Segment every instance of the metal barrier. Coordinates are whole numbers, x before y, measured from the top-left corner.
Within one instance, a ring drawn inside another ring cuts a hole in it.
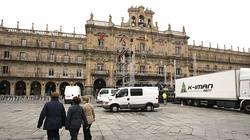
[[[33,95],[26,96],[24,95],[20,96],[16,95],[0,95],[0,103],[45,103],[51,100],[50,96]],[[87,96],[89,99],[89,103],[94,104],[96,104],[96,100],[94,96],[90,95],[87,95]],[[60,102],[63,103],[64,103],[64,100],[62,96],[60,96],[59,99]]]
[[[0,103],[44,103],[49,101],[50,100],[50,96],[46,96],[32,95],[26,96],[22,95],[24,96],[10,95],[0,95]],[[63,100],[61,96],[59,99],[61,101]]]

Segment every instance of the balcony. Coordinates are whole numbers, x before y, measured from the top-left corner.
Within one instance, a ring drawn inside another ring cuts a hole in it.
[[[57,56],[51,57],[47,55],[30,56],[26,55],[22,56],[18,54],[16,55],[13,54],[13,55],[6,56],[2,53],[0,53],[0,60],[7,61],[18,61],[29,62],[33,62],[38,63],[36,62],[43,63],[58,63],[75,64],[81,64],[85,65],[86,63],[83,58],[81,59],[80,59],[77,57],[72,57],[66,58],[63,56]]]
[[[54,73],[54,75],[50,75],[47,73],[37,72],[33,72],[17,71],[10,71],[7,73],[3,73],[1,70],[0,73],[0,77],[4,77],[17,78],[37,78],[35,79],[39,78],[44,79],[44,78],[49,79],[84,79],[84,76],[83,75],[79,76],[76,75],[76,72],[75,74],[71,73],[68,73],[67,76],[64,75],[60,73]]]
[[[92,69],[91,73],[92,75],[105,76],[109,76],[109,70],[103,70],[105,69],[101,70],[97,69]]]
[[[158,72],[148,71],[135,71],[134,74],[136,77],[144,77],[159,78],[164,78],[164,74],[162,73],[159,74]],[[128,70],[126,73],[125,71],[125,75],[129,76],[130,74],[130,73]],[[117,73],[119,77],[120,76],[124,73],[123,72],[119,72]]]

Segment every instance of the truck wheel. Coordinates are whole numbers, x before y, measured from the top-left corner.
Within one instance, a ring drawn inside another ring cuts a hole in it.
[[[200,105],[200,101],[198,100],[194,100],[193,105],[197,107],[201,106]]]
[[[187,105],[191,105],[189,106],[193,105],[193,101],[191,100],[187,100]]]
[[[250,104],[246,103],[244,106],[244,110],[246,114],[247,113],[250,114]]]
[[[112,105],[111,107],[111,111],[114,112],[118,112],[119,110],[119,109],[118,105]]]
[[[145,110],[146,108],[147,113],[148,112],[154,111],[152,110],[154,109],[152,105],[146,105]]]

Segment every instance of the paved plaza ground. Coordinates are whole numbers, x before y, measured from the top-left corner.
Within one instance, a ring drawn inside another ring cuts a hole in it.
[[[93,140],[250,140],[250,115],[239,112],[241,111],[236,111],[221,109],[202,108],[187,106],[182,107],[177,104],[169,104],[166,106],[161,105],[161,107],[153,112],[131,111],[122,111],[117,113],[113,113],[106,111],[102,108],[95,105],[96,117],[96,122],[94,122],[91,129],[93,137]],[[46,140],[46,131],[41,129],[37,130],[36,126],[39,115],[44,103],[16,103],[0,102],[0,140]],[[63,128],[60,131],[61,140],[70,140],[69,132]],[[78,138],[83,140],[83,133],[81,128]],[[65,105],[66,112],[69,106],[70,105]]]

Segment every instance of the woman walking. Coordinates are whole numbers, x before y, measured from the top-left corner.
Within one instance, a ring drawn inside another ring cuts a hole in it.
[[[71,140],[77,140],[78,136],[78,133],[81,126],[83,123],[83,128],[87,127],[88,123],[83,109],[79,104],[81,101],[82,100],[78,97],[74,97],[73,99],[73,103],[69,108],[67,112],[66,122],[65,124],[66,130],[70,130]]]
[[[83,127],[84,136],[84,140],[91,140],[92,138],[90,130],[91,125],[95,120],[95,114],[93,106],[89,103],[89,98],[87,96],[83,96],[85,97],[82,97],[83,107],[85,112],[86,118],[87,116],[88,125],[87,127]]]

